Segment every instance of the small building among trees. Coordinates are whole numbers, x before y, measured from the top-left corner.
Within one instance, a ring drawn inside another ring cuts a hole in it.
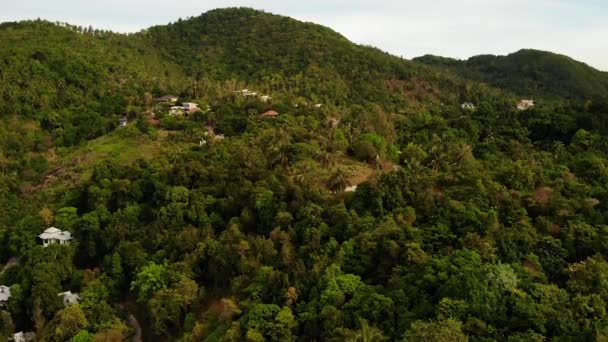
[[[535,106],[535,104],[533,100],[529,100],[523,99],[524,100],[520,100],[517,104],[517,109],[520,110],[526,110],[531,108]]]
[[[473,103],[469,102],[465,102],[461,104],[461,108],[464,110],[476,111],[476,107]]]
[[[172,104],[177,102],[178,98],[177,96],[171,95],[164,95],[166,96],[159,97],[155,99],[155,102],[159,103]]]
[[[45,248],[51,244],[59,244],[64,245],[69,244],[72,238],[70,232],[66,231],[62,231],[55,227],[51,227],[46,229],[43,233],[39,235],[39,238],[42,239]]]
[[[81,298],[80,297],[78,293],[72,293],[71,291],[67,291],[65,292],[59,293],[58,296],[63,297],[63,303],[65,307],[76,304],[78,304]]]
[[[264,118],[274,118],[278,116],[279,114],[279,113],[273,110],[270,110],[260,115]]]
[[[36,341],[36,334],[33,332],[28,332],[26,333],[22,332],[18,332],[13,335],[13,342],[31,342]]]
[[[0,285],[0,307],[4,305],[3,304],[9,300],[11,296],[11,292],[10,287],[2,285],[1,287]]]

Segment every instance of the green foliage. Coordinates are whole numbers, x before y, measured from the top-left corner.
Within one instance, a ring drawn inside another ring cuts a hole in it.
[[[0,276],[0,283],[11,286],[12,295],[0,315],[0,334],[36,330],[43,341],[126,340],[137,319],[146,340],[239,341],[351,340],[462,341],[595,340],[607,336],[608,266],[608,106],[595,72],[559,57],[527,52],[504,58],[482,57],[465,63],[434,59],[445,69],[433,69],[351,43],[327,28],[249,9],[224,9],[128,36],[37,21],[0,25],[0,81],[0,154],[0,261],[9,263]],[[199,102],[204,111],[172,117],[167,104],[153,104],[154,96],[173,92],[183,101]],[[50,224],[72,232],[72,244],[42,247],[37,236]],[[536,108],[520,112],[513,107],[519,91],[539,95]],[[70,290],[80,294],[80,304],[64,308],[58,293]],[[273,97],[267,101],[233,92],[246,87]],[[459,77],[445,68],[505,89],[499,90]],[[109,134],[123,115],[129,117],[129,125]],[[463,101],[474,101],[477,110],[461,110]],[[269,109],[281,113],[274,119],[259,117]],[[571,89],[553,78],[567,75]],[[355,193],[344,193],[346,187],[357,185]]]
[[[166,264],[157,264],[152,262],[142,268],[140,272],[136,275],[135,279],[131,284],[131,290],[136,291],[137,295],[138,301],[145,302],[149,300],[152,296],[156,292],[167,287],[169,282],[168,268]]]
[[[590,99],[596,96],[605,96],[608,92],[608,75],[589,66],[565,56],[548,52],[535,50],[521,50],[506,56],[483,55],[472,57],[466,61],[462,61],[433,56],[423,56],[414,60],[422,63],[452,70],[470,79],[486,82],[494,86],[507,89],[524,96],[538,96],[571,99]]]
[[[461,322],[449,319],[445,321],[431,322],[416,321],[412,326],[405,334],[404,341],[435,341],[439,342],[456,341],[468,341],[468,338],[463,333],[461,329]]]

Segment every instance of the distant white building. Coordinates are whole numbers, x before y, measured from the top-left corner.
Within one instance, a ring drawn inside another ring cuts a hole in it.
[[[18,332],[13,335],[12,341],[17,342],[31,342],[36,341],[36,334],[33,332],[29,332],[25,333],[21,332]]]
[[[44,247],[57,243],[62,245],[69,244],[72,238],[70,232],[66,231],[61,231],[60,229],[53,227],[49,227],[51,228],[46,229],[43,233],[39,235],[39,238],[42,239]]]
[[[315,103],[315,108],[321,108],[323,105],[319,103],[317,103],[316,105]]]
[[[81,298],[80,297],[77,293],[72,293],[71,291],[67,291],[65,292],[59,293],[58,296],[63,297],[63,303],[66,307],[71,305],[78,304]]]
[[[473,111],[476,110],[476,106],[472,103],[470,102],[465,102],[461,104],[461,108],[464,110],[469,110]]]
[[[184,108],[181,106],[172,106],[170,109],[169,114],[172,115],[183,115],[184,113]]]
[[[235,91],[235,93],[239,94],[246,97],[253,97],[258,95],[258,93],[256,92],[251,91],[248,89],[243,89],[239,91]]]
[[[197,103],[185,102],[181,104],[183,105],[182,106],[184,111],[189,112],[199,111],[200,109]]]
[[[119,126],[122,127],[126,127],[128,123],[128,122],[127,118],[123,118],[119,119]]]
[[[535,104],[533,100],[529,100],[523,99],[517,103],[517,109],[520,110],[526,110],[535,106]]]
[[[263,102],[268,102],[271,98],[272,100],[272,97],[267,95],[262,95],[264,96],[260,96],[260,100]]]
[[[168,104],[177,102],[178,98],[177,96],[171,95],[164,95],[166,96],[159,97],[155,99],[155,102]]]
[[[346,187],[344,191],[345,192],[354,192],[356,191],[358,186],[357,185],[353,185],[353,186]]]
[[[2,285],[1,287],[0,285],[0,307],[4,305],[3,304],[7,302],[11,296],[11,292],[10,287]]]

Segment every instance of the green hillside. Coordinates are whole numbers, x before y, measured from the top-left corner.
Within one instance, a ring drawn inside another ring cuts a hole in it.
[[[430,56],[409,62],[373,48],[356,45],[328,28],[250,9],[229,8],[127,35],[40,21],[0,24],[0,267],[0,285],[10,286],[11,297],[0,303],[0,341],[8,340],[17,331],[35,332],[39,341],[428,341],[599,341],[608,339],[608,105],[601,89],[604,75],[566,57],[531,51],[505,57],[478,57],[466,62]],[[39,235],[51,226],[71,233],[70,243],[45,246]],[[535,96],[536,106],[521,111],[515,107],[520,96]],[[59,293],[79,293],[78,304],[65,305]],[[198,112],[175,108],[184,101],[200,104]],[[154,101],[158,96],[171,94],[178,98],[175,104]],[[119,117],[129,119],[119,128]]]
[[[505,56],[484,55],[472,57],[464,61],[429,55],[413,59],[421,63],[451,70],[466,78],[487,83],[495,87],[506,89],[522,96],[550,97],[556,99],[589,99],[600,96],[604,97],[608,96],[608,74],[597,70],[583,63],[574,60],[566,56],[538,50],[521,50],[515,53]]]

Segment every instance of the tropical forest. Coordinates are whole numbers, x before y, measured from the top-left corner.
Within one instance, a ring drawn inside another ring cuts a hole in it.
[[[183,341],[608,341],[608,74],[563,55],[528,48],[505,56],[483,55],[464,60],[428,55],[410,60],[352,42],[330,28],[248,8],[225,8],[128,34],[39,19],[0,23],[0,341]]]

